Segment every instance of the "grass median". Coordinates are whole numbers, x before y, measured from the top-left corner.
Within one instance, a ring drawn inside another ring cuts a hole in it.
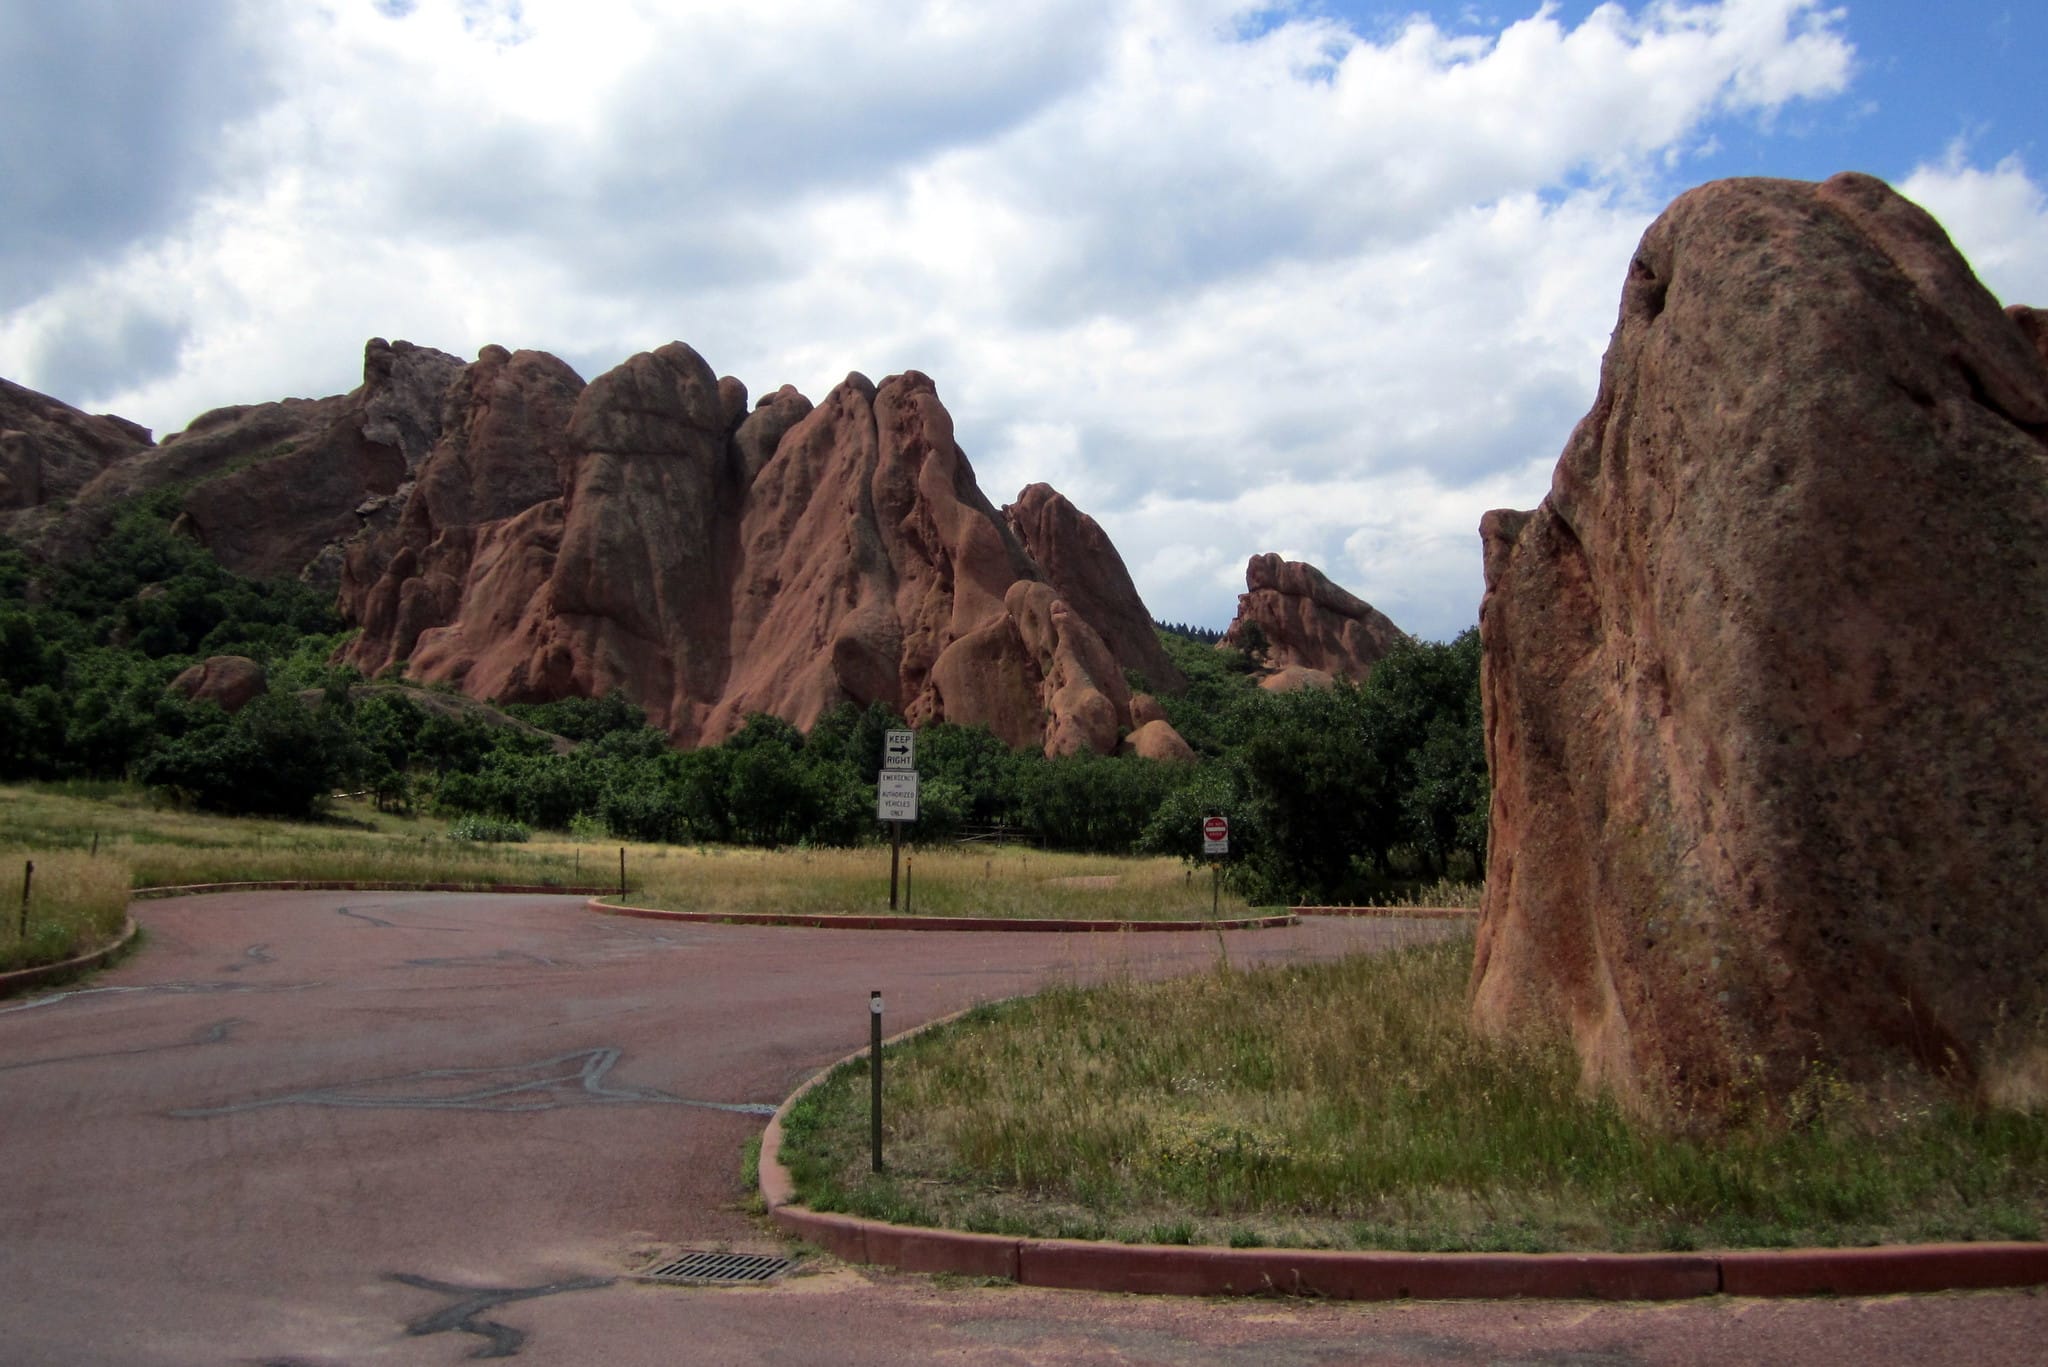
[[[1712,1141],[1651,1132],[1578,1088],[1576,1062],[1561,1041],[1486,1042],[1464,1026],[1470,936],[1330,964],[1217,973],[1162,983],[1116,982],[987,1007],[890,1050],[886,1060],[887,1173],[869,1173],[866,1062],[846,1066],[791,1110],[782,1154],[805,1205],[900,1222],[1018,1235],[1224,1245],[1417,1250],[1676,1250],[2039,1237],[2048,1218],[2048,1117],[1973,1109],[1904,1088],[1879,1099],[1817,1075],[1786,1120],[1759,1123]]]

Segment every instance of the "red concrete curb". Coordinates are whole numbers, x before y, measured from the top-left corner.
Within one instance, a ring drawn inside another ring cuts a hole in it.
[[[1509,1299],[1678,1300],[1723,1294],[1756,1297],[1893,1294],[2048,1285],[2048,1243],[2000,1243],[1676,1253],[1419,1253],[1229,1248],[1018,1238],[886,1223],[855,1216],[817,1212],[795,1203],[794,1182],[779,1160],[784,1118],[794,1104],[840,1065],[836,1063],[810,1077],[782,1103],[764,1131],[759,1161],[759,1188],[774,1225],[845,1260],[919,1272],[1004,1277],[1021,1284],[1066,1289],[1190,1296],[1284,1294],[1351,1300],[1428,1299]],[[957,1013],[890,1038],[885,1047],[956,1019]],[[865,1056],[864,1048],[839,1063]]]
[[[65,980],[98,967],[125,950],[138,934],[138,924],[131,917],[126,919],[122,933],[111,943],[93,951],[56,963],[0,972],[0,999],[31,990],[48,982]]]
[[[135,889],[130,892],[131,900],[154,900],[174,897],[248,891],[412,891],[487,894],[527,894],[573,896],[589,896],[608,892],[609,888],[589,885],[499,884],[442,882],[430,883],[371,880],[266,880],[243,882],[161,886]]]
[[[1096,919],[937,917],[893,915],[847,915],[783,913],[696,912],[620,906],[592,897],[586,905],[590,911],[638,918],[707,923],[788,926],[849,930],[996,931],[1056,933],[1155,932],[1187,932],[1272,929],[1296,924],[1292,914],[1214,921],[1160,921]]]
[[[1289,909],[1294,916],[1415,918],[1420,919],[1476,919],[1480,914],[1477,909],[1452,907],[1350,906],[1297,906]]]
[[[1876,1295],[1939,1289],[1978,1289],[2048,1284],[2048,1244],[1987,1243],[1918,1245],[1784,1251],[1731,1252],[1720,1254],[1723,1288],[1729,1294],[1756,1296]]]

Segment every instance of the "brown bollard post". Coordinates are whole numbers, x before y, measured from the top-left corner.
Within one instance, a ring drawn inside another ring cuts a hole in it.
[[[882,1123],[882,1018],[883,1004],[881,991],[875,989],[870,996],[871,1028],[870,1052],[871,1094],[870,1101],[872,1170],[878,1173],[883,1170]]]
[[[621,898],[625,897],[627,892],[626,859],[626,851],[624,846],[619,848],[619,894]]]
[[[22,943],[26,942],[32,878],[34,866],[33,861],[25,861],[24,876],[20,908],[19,939]]]

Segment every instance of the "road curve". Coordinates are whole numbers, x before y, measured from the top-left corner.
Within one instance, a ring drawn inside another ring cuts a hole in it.
[[[1768,1304],[1724,1300],[1686,1307],[1457,1305],[1383,1307],[1191,1302],[968,1286],[840,1267],[745,1291],[669,1288],[624,1279],[654,1252],[683,1248],[779,1249],[741,1206],[740,1153],[771,1105],[866,1035],[868,991],[884,991],[891,1030],[1050,981],[1194,971],[1215,962],[1213,937],[869,933],[661,924],[588,914],[579,898],[262,891],[136,905],[149,940],[140,954],[74,990],[0,1003],[0,1362],[11,1364],[443,1364],[489,1354],[537,1363],[810,1362],[1117,1362],[1890,1361],[1967,1341],[1973,1362],[2034,1361],[2048,1328],[2048,1298],[2021,1293]],[[1328,957],[1436,929],[1340,919],[1228,937],[1233,963]]]

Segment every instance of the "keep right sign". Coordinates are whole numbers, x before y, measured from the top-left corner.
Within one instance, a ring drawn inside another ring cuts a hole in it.
[[[1202,823],[1202,831],[1204,843],[1203,854],[1208,855],[1222,855],[1228,853],[1229,822],[1227,818],[1220,816],[1212,816],[1204,819]]]

